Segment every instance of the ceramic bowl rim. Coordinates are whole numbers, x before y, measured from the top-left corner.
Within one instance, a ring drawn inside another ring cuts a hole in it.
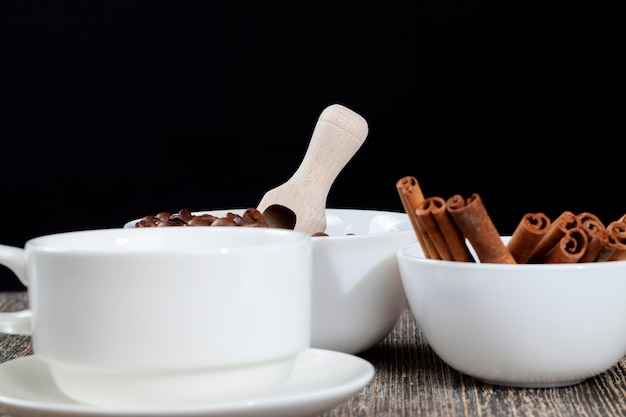
[[[391,236],[411,234],[416,233],[412,227],[405,230],[396,230],[361,234],[345,235],[312,236],[313,241],[324,239],[326,240],[330,239],[334,240],[375,239],[384,236]],[[388,210],[384,209],[342,208],[328,207],[325,209],[344,213],[357,212],[377,214],[383,214],[398,215],[405,218],[410,226],[410,220],[405,212],[401,211]],[[240,207],[238,208],[219,208],[203,210],[192,210],[191,214],[199,214],[229,211],[237,212],[241,212],[245,210],[245,208]],[[136,218],[124,223],[123,228],[132,228],[136,222],[140,221],[140,218]]]
[[[598,271],[608,269],[612,270],[624,268],[626,271],[626,260],[598,262],[570,263],[539,264],[511,264],[493,263],[465,262],[430,259],[423,256],[419,242],[415,242],[405,245],[396,251],[396,256],[399,261],[405,261],[412,264],[421,264],[440,269],[478,271],[513,271],[517,272],[543,270],[568,272],[566,271],[581,270]],[[416,248],[421,252],[419,254],[415,253]]]

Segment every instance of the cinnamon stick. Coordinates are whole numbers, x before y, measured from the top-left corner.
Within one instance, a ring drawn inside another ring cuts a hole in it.
[[[550,218],[542,212],[538,213],[528,213],[523,216],[507,244],[507,248],[511,253],[517,263],[527,263],[540,240],[547,232],[551,224]]]
[[[621,238],[626,238],[626,222],[621,221],[621,220],[611,222],[607,227],[607,230],[615,235],[616,237]]]
[[[609,261],[626,260],[626,223],[619,220],[610,223],[607,227],[607,229],[610,235],[614,240],[614,244],[613,246],[615,250],[613,252],[607,259]]]
[[[415,210],[420,203],[424,200],[424,196],[417,180],[414,176],[405,176],[396,182],[396,188],[405,211],[409,218],[419,243],[424,253],[425,257],[433,259],[441,259],[433,243],[428,236],[426,232],[416,216]]]
[[[433,242],[443,260],[451,260],[465,262],[473,262],[474,260],[468,248],[465,243],[465,239],[462,233],[446,209],[446,201],[440,197],[436,196],[427,198],[419,205],[415,211],[418,218],[421,222],[430,238]]]
[[[587,249],[588,241],[586,232],[579,227],[575,227],[568,230],[555,246],[542,258],[542,263],[577,263]]]
[[[427,198],[416,208],[415,212],[423,230],[424,230],[428,237],[432,242],[438,254],[440,259],[449,261],[454,260],[453,256],[438,225],[436,220],[430,210],[433,197]]]
[[[587,212],[583,212],[576,215],[579,227],[580,227],[587,233],[587,237],[591,239],[601,230],[607,229],[604,224],[595,214]]]
[[[528,263],[534,263],[541,262],[545,255],[552,250],[566,233],[568,230],[578,226],[578,222],[574,213],[570,211],[564,211],[552,222],[548,230],[537,244],[529,259]]]
[[[600,251],[606,246],[610,244],[605,225],[597,216],[592,213],[587,212],[583,212],[576,215],[576,217],[580,227],[586,232],[588,240],[587,248],[585,252],[578,262],[582,263],[595,261]]]
[[[611,236],[606,228],[598,231],[591,239],[588,243],[587,248],[585,252],[578,262],[580,263],[589,262],[600,262],[607,261],[616,249],[616,240]]]
[[[502,241],[498,232],[486,210],[480,197],[476,192],[466,199],[458,194],[451,197],[446,201],[446,207],[451,216],[463,234],[469,241],[473,247],[480,261],[484,263],[499,263],[516,264],[515,260]]]

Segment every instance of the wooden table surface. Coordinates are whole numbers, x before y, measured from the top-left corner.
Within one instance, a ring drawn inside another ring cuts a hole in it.
[[[557,416],[561,417],[626,416],[626,359],[601,375],[574,386],[559,388],[535,389],[521,389],[493,386],[479,382],[448,367],[434,354],[423,338],[409,310],[405,310],[391,334],[375,347],[359,355],[373,364],[377,370],[373,381],[352,398],[318,417],[390,417],[431,416],[438,417],[461,416]],[[0,363],[33,353],[29,336],[0,335]],[[22,292],[0,292],[0,311],[12,311],[25,308],[27,304],[27,295]]]

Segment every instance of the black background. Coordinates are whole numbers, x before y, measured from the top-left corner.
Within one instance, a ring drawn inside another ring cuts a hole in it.
[[[426,196],[479,193],[499,232],[511,233],[524,213],[541,211],[553,217],[565,210],[594,212],[607,223],[626,213],[624,186],[626,51],[623,18],[612,2],[481,2],[456,0],[445,2],[368,3],[322,2],[194,2],[102,1],[98,2],[8,1],[0,3],[2,39],[2,98],[0,170],[0,243],[21,247],[32,237],[61,231],[122,226],[128,220],[162,211],[199,210],[255,206],[265,191],[285,182],[300,164],[319,113],[331,103],[340,103],[360,113],[369,123],[369,138],[337,178],[329,194],[328,207],[402,210],[394,183],[406,174],[417,177]],[[23,289],[14,275],[1,267],[0,289]]]

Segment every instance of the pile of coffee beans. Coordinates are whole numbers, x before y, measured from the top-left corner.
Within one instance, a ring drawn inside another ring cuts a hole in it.
[[[218,217],[207,213],[203,214],[193,214],[185,208],[176,213],[164,212],[153,215],[147,215],[135,223],[133,227],[159,227],[192,226],[232,226],[255,227],[269,227],[261,212],[255,208],[247,208],[242,215],[229,212],[223,217]]]
[[[148,215],[137,221],[134,225],[135,228],[150,227],[203,226],[232,226],[255,227],[269,227],[262,214],[257,208],[248,208],[240,215],[235,213],[229,212],[223,217],[219,217],[208,213],[200,214],[194,214],[189,210],[183,207],[178,213],[162,212],[155,215]],[[318,232],[311,235],[314,236],[329,236],[324,232]]]

